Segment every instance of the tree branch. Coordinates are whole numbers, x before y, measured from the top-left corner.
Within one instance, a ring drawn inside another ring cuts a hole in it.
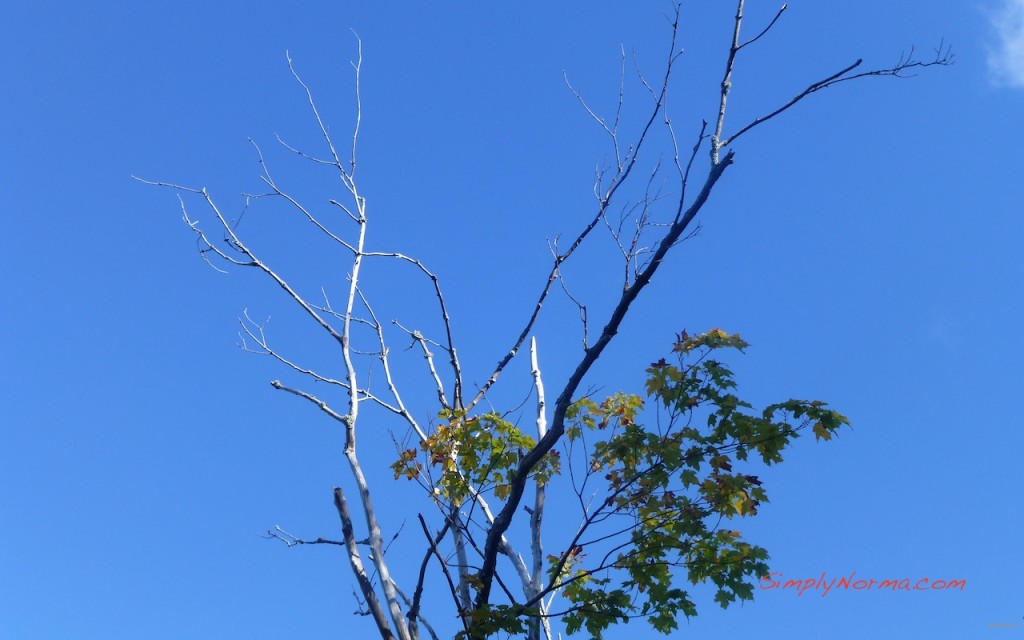
[[[446,521],[444,526],[432,540],[426,523],[421,514],[417,515],[429,545],[428,549],[421,563],[413,598],[407,616],[410,621],[410,631],[413,636],[417,635],[415,628],[416,621],[420,614],[420,608],[426,570],[431,555],[436,555],[437,546],[447,533],[450,527],[450,522]],[[432,630],[428,627],[431,635],[436,637]],[[449,585],[453,586],[449,575]],[[453,599],[455,594],[453,590]]]
[[[426,523],[421,514],[418,514],[419,521],[430,546],[430,551],[437,559],[440,565],[442,572],[446,579],[449,585],[453,599],[459,609],[459,618],[463,625],[464,629],[468,631],[467,614],[459,605],[460,600],[457,594],[457,590],[446,563],[438,548],[436,543],[430,533]],[[447,523],[442,531],[442,535],[448,527]]]
[[[543,567],[544,559],[541,533],[546,499],[546,484],[535,478],[535,487],[534,504],[530,517],[532,568],[530,588],[524,595],[528,601],[534,599],[542,590]],[[537,395],[536,418],[538,439],[542,439],[547,432],[546,404],[544,387],[538,357],[536,338],[534,336],[531,340],[531,370]],[[539,640],[542,626],[547,637],[551,637],[550,624],[544,616],[546,608],[542,599],[538,603],[540,615],[533,621],[533,626],[530,630],[532,640]]]
[[[748,131],[784,112],[805,98],[814,93],[843,82],[868,77],[910,77],[904,74],[911,69],[935,66],[949,66],[953,64],[954,58],[949,48],[941,44],[936,50],[935,59],[925,62],[913,59],[913,47],[908,55],[902,56],[895,66],[883,69],[878,69],[847,75],[862,64],[862,58],[826,78],[813,83],[782,106],[764,116],[759,117],[741,128],[735,133],[719,143],[719,147],[724,147],[733,143],[739,137]]]
[[[702,189],[695,200],[660,242],[649,265],[640,274],[632,287],[624,291],[601,335],[595,343],[586,353],[569,379],[556,401],[551,428],[532,450],[523,457],[513,477],[507,502],[496,518],[487,536],[482,567],[479,576],[482,585],[477,595],[475,606],[479,608],[489,603],[491,581],[494,575],[498,542],[511,523],[512,518],[521,500],[529,472],[539,464],[541,460],[561,437],[565,428],[565,413],[572,401],[572,397],[584,377],[616,334],[630,307],[641,291],[648,284],[667,253],[706,202],[712,190],[728,166],[732,164],[734,155],[731,150],[719,162],[712,164]]]
[[[348,554],[350,565],[355,575],[364,599],[377,626],[379,632],[384,640],[396,640],[394,634],[390,628],[382,606],[377,597],[372,584],[365,571],[355,538],[352,521],[343,490],[337,486],[334,490],[334,504],[341,520],[343,537]]]
[[[547,280],[524,328],[514,343],[512,347],[500,361],[487,381],[467,407],[467,411],[476,405],[493,385],[505,367],[516,355],[529,334],[556,279],[561,266],[578,248],[602,219],[616,194],[632,173],[638,161],[641,148],[648,139],[648,133],[662,110],[668,91],[669,82],[674,64],[679,55],[675,49],[678,35],[681,4],[676,4],[674,18],[671,28],[671,37],[667,62],[660,91],[656,97],[649,116],[637,138],[637,142],[626,155],[628,159],[619,168],[604,194],[598,196],[598,211],[565,252],[556,256]]]

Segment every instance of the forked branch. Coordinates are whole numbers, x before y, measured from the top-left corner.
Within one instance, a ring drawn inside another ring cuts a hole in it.
[[[713,163],[717,163],[720,151],[737,140],[744,133],[784,112],[811,94],[840,83],[867,77],[911,77],[910,71],[935,66],[949,66],[955,60],[950,48],[941,42],[936,49],[934,59],[919,61],[914,56],[916,50],[912,47],[908,53],[902,54],[894,66],[853,73],[864,61],[860,59],[827,77],[812,83],[783,105],[743,126],[730,136],[723,136],[728,94],[732,84],[732,74],[739,51],[759,40],[774,26],[787,8],[785,3],[768,25],[755,37],[745,42],[740,43],[740,36],[745,0],[738,0],[733,27],[733,35],[720,92],[719,111],[711,141],[710,155]]]

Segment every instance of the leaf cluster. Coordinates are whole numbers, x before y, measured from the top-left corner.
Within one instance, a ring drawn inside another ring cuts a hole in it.
[[[727,350],[743,351],[748,345],[739,336],[716,329],[694,336],[681,332],[673,345],[674,363],[661,358],[647,369],[646,392],[659,411],[654,428],[637,423],[646,403],[639,396],[617,393],[598,403],[587,397],[575,402],[568,413],[567,437],[571,446],[581,445],[586,451],[584,480],[578,494],[588,485],[600,499],[591,503],[581,532],[566,552],[550,558],[549,576],[562,585],[562,595],[573,606],[563,618],[569,633],[585,628],[596,639],[607,626],[639,616],[646,617],[654,629],[667,634],[677,627],[678,615],[695,616],[696,606],[683,584],[711,583],[720,606],[753,598],[753,580],[768,573],[767,551],[744,541],[739,531],[720,527],[724,520],[755,515],[768,496],[759,477],[733,468],[753,452],[768,466],[782,461],[782,451],[808,426],[818,439],[828,440],[848,419],[819,401],[787,400],[753,413],[751,404],[738,397],[732,371],[712,354]]]
[[[439,416],[444,420],[425,440],[421,441],[419,450],[409,449],[400,452],[398,460],[391,465],[396,478],[418,479],[422,476],[425,466],[419,459],[424,458],[427,465],[440,472],[431,484],[435,494],[455,504],[465,502],[471,491],[482,492],[492,491],[495,497],[502,500],[508,496],[512,475],[518,466],[520,457],[536,445],[536,440],[525,434],[515,425],[495,412],[469,417],[463,411],[447,410]],[[535,481],[545,485],[560,470],[560,457],[558,452],[552,452],[532,471]]]

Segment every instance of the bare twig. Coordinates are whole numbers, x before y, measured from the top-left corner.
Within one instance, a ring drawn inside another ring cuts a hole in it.
[[[784,3],[773,18],[765,28],[756,36],[739,45],[737,49],[739,50],[745,48],[745,47],[754,43],[767,34],[770,29],[774,26],[788,7],[787,3]]]
[[[566,283],[564,275],[560,270],[558,276],[558,280],[565,295],[577,308],[582,328],[582,347],[585,352],[588,347],[589,343],[589,327],[588,322],[587,307],[570,292]]]
[[[276,539],[281,541],[288,547],[303,545],[322,545],[320,544],[345,546],[346,542],[331,540],[321,537],[314,540],[306,540],[298,537],[282,529],[279,525],[275,525],[274,530],[268,530],[263,538],[270,539]]]

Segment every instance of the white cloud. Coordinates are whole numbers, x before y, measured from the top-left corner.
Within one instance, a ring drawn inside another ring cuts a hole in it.
[[[989,67],[996,79],[1003,84],[1024,88],[1024,0],[1003,0],[1002,5],[990,13],[990,21],[995,31],[996,41],[994,46],[990,48],[988,59]]]

